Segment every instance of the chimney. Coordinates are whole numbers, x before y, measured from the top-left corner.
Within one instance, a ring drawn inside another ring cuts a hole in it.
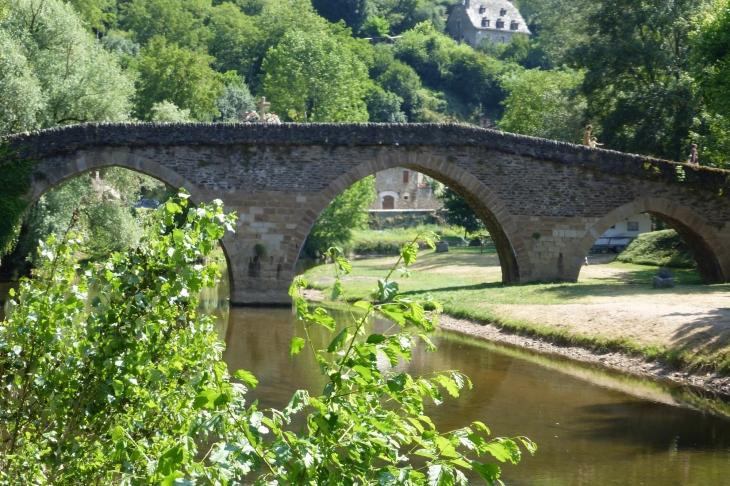
[[[464,4],[467,9],[470,7],[470,0],[464,0]]]

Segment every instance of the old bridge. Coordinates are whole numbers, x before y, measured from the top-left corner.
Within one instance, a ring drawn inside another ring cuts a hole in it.
[[[388,168],[405,167],[424,173],[451,187],[477,211],[492,235],[499,255],[504,283],[514,284],[536,281],[576,281],[589,248],[606,229],[639,211],[653,214],[677,230],[694,254],[705,283],[727,282],[730,278],[730,172],[698,167],[459,125],[303,124],[261,125],[205,124],[92,124],[60,128],[8,137],[12,145],[21,149],[21,154],[37,160],[30,199],[35,199],[54,186],[83,172],[110,166],[124,167],[150,175],[172,186],[186,188],[197,202],[218,198],[239,215],[237,231],[222,240],[231,275],[231,302],[237,304],[290,302],[286,293],[301,247],[317,216],[338,194],[363,177]],[[259,260],[253,248],[258,244],[266,246],[266,257]]]

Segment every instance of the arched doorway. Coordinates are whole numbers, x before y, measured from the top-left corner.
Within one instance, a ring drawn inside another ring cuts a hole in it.
[[[395,209],[395,199],[393,196],[387,195],[382,197],[382,209],[385,210],[391,210]]]

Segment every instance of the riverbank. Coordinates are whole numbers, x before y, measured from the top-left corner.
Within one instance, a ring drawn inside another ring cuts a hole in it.
[[[447,254],[421,253],[409,279],[397,279],[403,294],[420,299],[430,297],[444,304],[443,327],[545,352],[561,354],[580,360],[594,362],[626,371],[661,377],[730,394],[730,285],[704,286],[694,270],[677,270],[675,274],[678,284],[674,289],[651,289],[651,278],[656,272],[655,268],[612,262],[603,255],[591,258],[593,264],[583,268],[578,284],[547,284],[505,287],[499,281],[501,275],[496,254],[490,253],[479,254],[479,248],[459,248]],[[345,280],[346,295],[353,300],[366,297],[376,281],[395,260],[388,257],[355,260],[353,276]],[[311,288],[327,295],[333,281],[330,268],[318,267],[305,273]],[[310,298],[322,298],[313,293]]]

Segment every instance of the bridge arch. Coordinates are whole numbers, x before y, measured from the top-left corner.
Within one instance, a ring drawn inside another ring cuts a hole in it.
[[[638,199],[630,203],[625,204],[614,209],[595,223],[580,242],[579,247],[581,258],[587,255],[590,249],[598,238],[613,225],[635,214],[642,213],[647,213],[665,222],[679,234],[692,253],[697,263],[700,276],[706,284],[726,283],[730,277],[730,258],[724,256],[723,245],[717,233],[717,229],[712,226],[702,217],[695,212],[665,198],[645,198]]]
[[[89,172],[105,168],[118,167],[134,171],[154,178],[176,189],[185,188],[190,194],[191,202],[196,203],[206,202],[208,198],[192,183],[171,169],[155,161],[133,153],[130,149],[119,148],[81,154],[69,160],[64,164],[50,169],[41,163],[36,169],[35,173],[31,175],[31,190],[27,197],[31,204],[36,202],[42,195],[69,180]],[[236,247],[232,243],[234,235],[227,233],[219,242],[227,262],[229,285],[232,294],[234,290],[235,280],[232,273],[231,256],[229,251]]]
[[[295,238],[296,244],[288,258],[296,264],[300,251],[315,221],[324,209],[331,203],[333,199],[359,180],[380,171],[400,167],[411,169],[429,176],[448,186],[471,206],[484,223],[491,235],[499,256],[502,273],[502,279],[505,284],[516,284],[521,282],[522,274],[521,269],[527,267],[529,261],[523,241],[518,236],[517,225],[504,205],[490,190],[473,175],[442,157],[433,156],[421,151],[393,152],[379,156],[353,168],[336,179],[318,194],[311,207],[303,217]]]

